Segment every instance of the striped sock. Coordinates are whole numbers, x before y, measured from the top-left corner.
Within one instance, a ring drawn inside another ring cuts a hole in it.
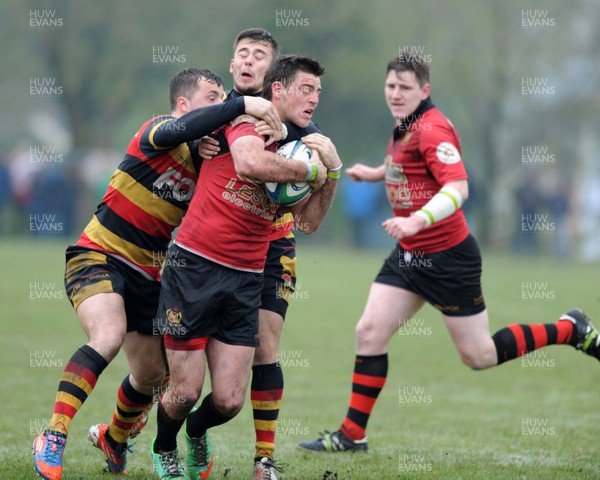
[[[251,387],[251,399],[256,437],[255,450],[255,459],[259,459],[264,457],[272,458],[273,452],[275,448],[275,440],[277,421],[283,393],[284,381],[282,369],[279,362],[271,364],[254,366]]]
[[[495,344],[497,352],[498,365],[510,360],[517,358],[527,353],[548,345],[559,344],[570,344],[573,335],[574,327],[573,323],[567,320],[561,320],[550,324],[513,324],[501,329],[494,334],[492,338]]]
[[[152,404],[154,396],[141,393],[134,389],[130,382],[130,375],[127,375],[120,386],[117,396],[117,401],[112,420],[108,428],[108,436],[118,443],[126,443],[129,437],[132,428],[139,417],[145,411],[147,406]]]
[[[366,436],[366,428],[368,420],[380,392],[384,386],[386,381],[388,366],[388,353],[375,356],[368,356],[356,355],[355,365],[352,383],[352,391],[350,399],[348,412],[344,420],[340,429],[346,436],[353,440],[360,440]]]
[[[94,388],[98,378],[108,364],[106,360],[89,345],[84,345],[76,351],[67,364],[63,372],[58,388],[52,417],[50,422],[49,429],[67,435],[71,421],[83,404]]]

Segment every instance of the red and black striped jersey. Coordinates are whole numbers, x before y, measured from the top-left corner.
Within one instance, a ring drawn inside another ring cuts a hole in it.
[[[461,146],[457,131],[447,118],[427,98],[413,115],[415,119],[408,123],[397,126],[391,139],[386,153],[385,164],[385,179],[387,196],[395,215],[407,217],[421,208],[448,182],[468,179],[461,156]],[[432,253],[448,249],[463,241],[470,233],[462,210],[458,209],[452,215],[409,237],[403,238],[399,243],[405,250]]]
[[[161,267],[174,230],[178,227],[187,209],[196,185],[201,163],[194,140],[206,135],[244,111],[243,97],[239,101],[216,105],[196,110],[177,119],[171,116],[154,117],[143,124],[130,143],[124,158],[112,176],[107,190],[92,219],[82,233],[77,245],[111,254],[159,281]]]

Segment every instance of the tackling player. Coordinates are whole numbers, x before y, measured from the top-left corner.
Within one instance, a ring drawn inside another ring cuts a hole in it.
[[[179,225],[194,191],[201,162],[194,140],[209,133],[245,111],[269,120],[275,127],[279,124],[278,115],[270,103],[263,99],[244,97],[234,102],[222,103],[223,88],[220,77],[205,69],[189,68],[176,74],[170,84],[171,114],[153,118],[144,123],[131,141],[124,159],[111,178],[109,187],[92,219],[75,245],[67,247],[65,285],[70,300],[89,339],[70,359],[63,372],[49,426],[34,442],[34,467],[39,476],[53,480],[61,479],[63,454],[71,421],[93,390],[101,373],[123,346],[131,373],[123,381],[118,392],[116,408],[111,425],[97,425],[90,429],[90,438],[107,456],[110,472],[124,473],[129,432],[137,417],[152,400],[152,395],[163,379],[165,370],[160,337],[153,322],[158,302],[159,274],[173,230]]]
[[[396,122],[383,165],[374,169],[359,163],[346,170],[349,177],[357,181],[385,181],[387,195],[395,216],[383,222],[383,227],[398,243],[383,265],[371,288],[365,309],[356,327],[356,357],[348,411],[339,429],[314,441],[300,442],[299,448],[315,452],[368,451],[366,427],[378,396],[386,381],[388,369],[388,343],[397,330],[427,302],[440,311],[453,341],[464,363],[476,370],[490,368],[551,344],[567,344],[598,358],[600,353],[598,333],[580,309],[574,309],[561,316],[556,322],[547,324],[512,324],[490,336],[487,313],[481,289],[481,258],[478,245],[469,231],[461,207],[468,196],[467,175],[462,161],[459,137],[453,126],[430,100],[429,66],[418,57],[401,55],[389,61],[384,91],[388,107]]]

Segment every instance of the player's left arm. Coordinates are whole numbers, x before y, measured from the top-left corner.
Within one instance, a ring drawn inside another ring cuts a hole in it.
[[[310,194],[307,201],[292,207],[291,211],[295,220],[295,225],[298,230],[307,235],[317,231],[325,218],[334,200],[337,187],[337,181],[327,177],[325,184],[316,192]]]
[[[190,142],[212,132],[222,125],[244,113],[245,107],[244,98],[240,97],[234,101],[207,106],[193,110],[178,118],[171,118],[155,125],[147,134],[147,143],[155,150],[164,151],[172,148],[185,142]]]

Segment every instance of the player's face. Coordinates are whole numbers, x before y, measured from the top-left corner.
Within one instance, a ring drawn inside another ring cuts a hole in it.
[[[230,63],[230,72],[232,75],[235,90],[243,94],[254,94],[259,93],[262,89],[265,73],[272,62],[274,58],[272,47],[270,45],[257,42],[250,39],[243,39],[237,45],[234,53],[234,57]]]
[[[209,106],[223,102],[224,91],[222,86],[217,85],[216,83],[210,82],[203,78],[198,83],[198,87],[189,98],[185,98],[185,106],[180,107],[184,114],[185,113],[200,108]]]
[[[385,96],[388,107],[392,115],[398,122],[402,122],[416,110],[422,100],[426,99],[429,95],[430,91],[430,84],[426,83],[422,88],[419,84],[413,71],[405,71],[398,73],[391,69],[387,76],[385,84]]]
[[[276,105],[282,121],[290,121],[303,129],[308,126],[315,110],[319,103],[319,97],[321,90],[321,82],[319,77],[305,72],[298,72],[291,83],[288,86],[282,85],[273,93],[281,99]]]

